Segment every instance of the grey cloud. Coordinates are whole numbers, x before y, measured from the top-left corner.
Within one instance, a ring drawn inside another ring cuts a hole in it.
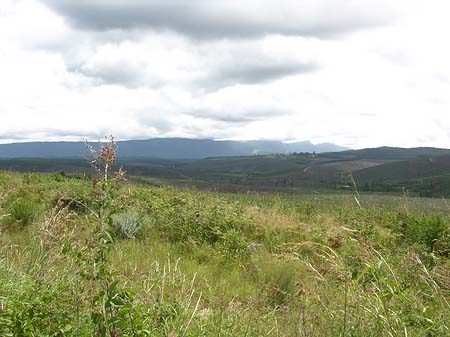
[[[226,87],[240,84],[245,85],[263,84],[289,76],[298,75],[315,71],[318,67],[312,64],[257,64],[252,65],[233,67],[229,67],[213,70],[205,75],[202,79],[194,81],[193,85],[199,87],[209,90],[217,90]],[[131,88],[147,87],[158,88],[165,84],[160,81],[156,80],[150,76],[145,76],[145,70],[130,66],[125,63],[120,66],[108,66],[100,65],[94,68],[90,68],[82,66],[76,66],[69,68],[69,71],[81,74],[90,78],[95,79],[97,84],[110,84],[121,85]]]
[[[104,128],[100,128],[92,130],[87,131],[79,128],[74,130],[70,129],[53,129],[49,128],[47,129],[42,129],[37,131],[36,133],[44,134],[50,137],[54,137],[61,138],[63,137],[85,139],[101,139],[110,134],[108,130]]]
[[[289,62],[283,63],[277,62],[271,63],[270,61],[263,63],[257,61],[253,64],[241,64],[237,62],[236,64],[230,63],[213,71],[213,73],[202,83],[208,87],[211,87],[215,89],[240,84],[262,84],[289,76],[312,72],[318,69],[318,66],[312,63]]]
[[[68,67],[68,71],[81,74],[87,77],[94,79],[96,84],[100,85],[105,84],[111,84],[120,85],[131,88],[136,88],[144,86],[151,87],[157,87],[162,84],[156,80],[150,80],[144,76],[145,74],[145,70],[136,65],[127,64],[126,62],[122,62],[119,64],[97,64],[93,67],[84,64],[72,65]]]
[[[140,28],[150,28],[158,30],[170,30],[199,39],[252,37],[273,34],[325,37],[349,32],[363,28],[382,25],[390,20],[391,14],[387,7],[383,5],[383,1],[374,2],[369,0],[339,1],[334,2],[323,0],[300,1],[296,0],[280,0],[276,3],[259,0],[236,1],[232,0],[223,1],[219,0],[105,0],[40,0],[67,18],[75,25],[84,29],[100,30]]]
[[[171,112],[163,111],[156,113],[151,111],[147,111],[143,110],[136,114],[136,118],[141,125],[144,125],[147,130],[151,130],[155,134],[163,134],[168,133],[176,126],[177,122],[176,118],[172,117],[170,113]]]
[[[186,116],[191,116],[190,123],[186,122],[180,123],[180,121],[174,120],[168,121],[166,126],[160,127],[160,125],[154,123],[151,118],[149,119],[142,115],[139,120],[147,133],[143,133],[139,138],[162,137],[181,137],[207,139],[227,138],[236,129],[249,122],[226,120],[226,118],[216,118],[209,116],[207,111],[192,111],[184,113],[183,121],[186,121]]]
[[[108,130],[102,129],[86,131],[85,129],[67,129],[45,128],[30,129],[18,129],[13,132],[9,131],[0,133],[0,140],[14,140],[21,141],[34,140],[54,138],[66,139],[76,139],[80,140],[87,139],[100,139],[105,136],[109,134]]]
[[[189,115],[196,117],[218,122],[222,122],[232,124],[243,124],[278,117],[283,115],[287,115],[291,112],[279,109],[270,109],[268,108],[264,109],[251,109],[243,111],[232,111],[228,112],[224,111],[215,111],[203,109],[201,110],[193,110],[188,112]]]
[[[66,61],[68,70],[74,73],[81,74],[93,80],[96,85],[111,84],[120,85],[130,88],[148,87],[159,88],[165,85],[187,86],[191,89],[203,89],[207,91],[214,91],[239,84],[248,85],[263,84],[289,76],[309,73],[317,70],[320,66],[312,62],[303,62],[296,56],[279,53],[266,54],[259,45],[250,43],[222,46],[212,43],[202,47],[195,52],[190,51],[182,46],[178,49],[182,55],[188,55],[187,59],[180,57],[169,61],[161,66],[152,57],[153,50],[139,48],[140,55],[129,53],[118,45],[109,49],[108,52],[88,54],[83,58],[71,64],[70,59]],[[170,48],[162,48],[164,54],[170,56]],[[160,57],[159,62],[165,61]],[[141,46],[146,46],[143,41]]]
[[[24,136],[17,132],[10,132],[6,133],[1,133],[0,136],[0,140],[12,140],[10,139],[19,140],[26,139]]]

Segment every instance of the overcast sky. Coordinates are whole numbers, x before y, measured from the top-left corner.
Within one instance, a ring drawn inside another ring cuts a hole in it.
[[[382,146],[427,146],[450,147],[450,46],[448,42],[450,2],[445,0],[188,0],[0,0],[0,142],[35,140],[66,140],[97,139],[110,133],[121,139],[142,139],[156,137],[187,137],[191,138],[309,140],[315,143],[330,142],[355,148]]]

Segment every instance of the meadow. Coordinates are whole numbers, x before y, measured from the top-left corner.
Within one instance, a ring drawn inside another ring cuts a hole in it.
[[[127,180],[122,171],[110,175],[114,158],[98,156],[99,174],[29,173],[0,172],[0,336],[274,336],[450,336],[450,202],[444,199],[411,198],[406,195],[359,194],[355,192],[287,195],[272,193],[215,193],[186,188],[159,187]]]

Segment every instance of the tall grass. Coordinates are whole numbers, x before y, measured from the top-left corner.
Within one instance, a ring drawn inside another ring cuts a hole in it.
[[[410,199],[406,213],[401,198],[359,196],[364,206],[363,210],[350,198],[323,196],[304,197],[228,195],[169,188],[145,187],[131,184],[115,185],[113,190],[93,188],[92,182],[70,176],[38,175],[23,176],[13,173],[0,173],[0,215],[4,230],[0,239],[0,336],[278,336],[449,336],[450,300],[449,220],[448,213],[417,211],[439,206],[442,200]],[[69,199],[78,200],[83,207],[74,207]],[[384,207],[375,207],[371,201],[380,203]],[[10,216],[17,203],[16,215]]]

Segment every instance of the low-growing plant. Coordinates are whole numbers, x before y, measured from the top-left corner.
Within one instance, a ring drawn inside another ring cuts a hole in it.
[[[36,218],[38,214],[38,207],[35,201],[28,195],[18,196],[12,193],[4,203],[3,206],[6,214],[3,217],[1,222],[3,226],[7,229],[20,229],[25,227],[31,225]]]
[[[276,307],[289,304],[295,297],[298,290],[297,285],[297,278],[296,272],[293,266],[287,265],[283,262],[279,261],[279,264],[271,267],[270,270],[266,270],[265,281],[265,288],[269,304]]]
[[[296,209],[297,209],[300,214],[301,215],[307,218],[308,218],[314,215],[316,211],[316,207],[313,204],[309,203],[302,203],[298,205]]]

